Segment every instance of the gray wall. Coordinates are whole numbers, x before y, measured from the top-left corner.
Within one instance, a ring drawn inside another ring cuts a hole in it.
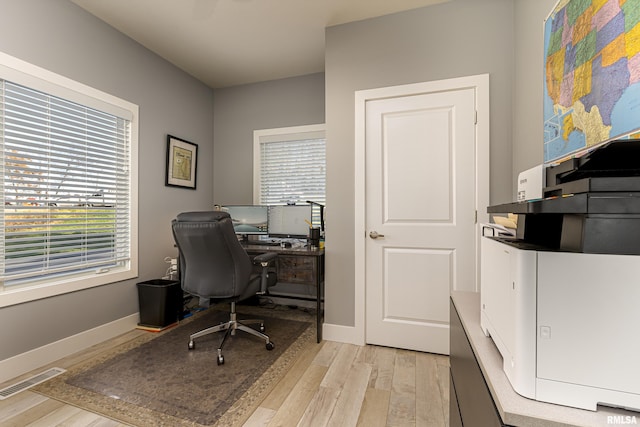
[[[214,95],[214,190],[214,201],[219,204],[251,204],[253,200],[253,130],[325,123],[325,88],[324,72],[309,75],[254,84],[250,84],[215,90]]]
[[[140,120],[139,145],[139,279],[104,286],[0,309],[0,360],[10,357],[138,312],[137,282],[162,277],[167,267],[163,258],[175,254],[169,226],[171,220],[179,211],[211,207],[213,200],[213,92],[207,87],[66,0],[1,0],[0,27],[0,51],[139,105]],[[164,186],[167,133],[199,144],[199,149],[196,191]]]
[[[324,72],[309,75],[214,90],[214,200],[216,204],[253,204],[253,130],[325,123],[325,89]],[[315,289],[306,286],[283,284],[279,284],[272,290],[275,292],[308,297],[315,295]]]
[[[543,113],[542,109],[544,66],[543,29],[544,21],[558,0],[515,0],[516,47],[515,52],[515,73],[512,146],[513,152],[513,167],[512,192],[514,201],[517,188],[517,177],[519,173],[543,162]]]
[[[514,34],[514,0],[454,0],[447,3],[374,19],[327,28],[326,36],[327,169],[327,202],[328,208],[326,246],[326,322],[337,325],[354,326],[354,306],[363,302],[354,301],[354,146],[354,91],[365,89],[487,73],[490,73],[491,131],[491,201],[506,201],[511,199],[511,111],[512,107]]]

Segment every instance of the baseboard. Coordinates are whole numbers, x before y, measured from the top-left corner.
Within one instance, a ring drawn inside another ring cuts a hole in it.
[[[339,342],[363,346],[365,344],[364,333],[355,327],[323,323],[322,336],[324,340]]]
[[[4,382],[54,362],[60,359],[109,339],[116,337],[135,328],[139,319],[139,314],[136,313],[131,315],[80,333],[46,345],[12,357],[4,360],[0,361],[0,383]]]

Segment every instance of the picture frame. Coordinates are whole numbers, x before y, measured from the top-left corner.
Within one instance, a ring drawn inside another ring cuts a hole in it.
[[[197,167],[198,147],[199,145],[171,135],[167,135],[167,145],[166,168],[165,186],[172,186],[196,190]]]

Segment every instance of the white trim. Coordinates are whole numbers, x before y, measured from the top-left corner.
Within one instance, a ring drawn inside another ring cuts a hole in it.
[[[354,331],[359,342],[365,342],[365,304],[365,271],[366,267],[365,256],[365,236],[366,232],[365,203],[365,190],[366,186],[365,177],[365,131],[366,103],[368,99],[373,98],[375,94],[368,91],[355,91],[355,133],[354,198],[354,251],[355,255],[354,264],[355,271],[354,292]]]
[[[476,108],[477,114],[476,137],[476,203],[477,217],[475,239],[476,237],[476,275],[475,292],[480,292],[480,256],[481,228],[480,224],[489,222],[489,215],[487,212],[487,208],[490,204],[490,89],[489,74],[474,76],[477,80],[475,85],[476,91]]]
[[[129,167],[130,175],[130,259],[127,266],[105,272],[99,271],[94,274],[86,274],[67,278],[55,283],[50,281],[43,284],[17,285],[10,287],[5,287],[0,284],[0,308],[107,284],[132,279],[138,277],[138,179],[139,107],[135,104],[11,56],[0,51],[0,78],[95,108],[115,115],[130,120],[130,142],[131,146]]]
[[[122,99],[86,85],[14,57],[0,51],[0,77],[6,80],[87,106],[98,109],[128,120],[133,121],[138,109],[137,105]]]
[[[476,206],[478,220],[476,224],[476,276],[475,291],[479,292],[480,270],[480,240],[479,223],[488,222],[486,208],[489,204],[490,177],[489,170],[490,147],[489,96],[489,73],[473,76],[365,90],[355,92],[355,153],[354,172],[355,176],[354,209],[355,288],[354,327],[352,334],[354,343],[366,343],[365,326],[365,290],[366,278],[365,245],[366,220],[365,215],[365,125],[366,103],[371,100],[423,93],[472,88],[476,90],[476,108],[477,114],[476,137]],[[332,327],[325,330],[332,332]],[[336,336],[341,337],[339,333],[335,332]]]
[[[67,277],[58,282],[49,281],[41,284],[6,287],[0,293],[0,308],[55,296],[103,285],[109,283],[113,283],[137,277],[137,249],[129,262],[130,267],[121,271],[114,269],[109,272],[101,274],[97,273],[92,275],[88,273],[81,276],[71,278]]]
[[[56,361],[77,352],[130,331],[136,327],[139,320],[139,313],[133,314],[97,327],[26,352],[1,361],[0,362],[0,383],[7,381]]]
[[[361,346],[365,346],[364,335],[359,332],[355,327],[323,323],[322,336],[324,340],[352,344]]]

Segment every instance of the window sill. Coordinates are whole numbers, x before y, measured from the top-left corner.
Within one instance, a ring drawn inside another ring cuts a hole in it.
[[[137,278],[137,269],[129,268],[110,271],[106,273],[78,276],[71,279],[67,278],[56,282],[52,282],[4,288],[4,290],[0,290],[0,308],[24,303],[65,294],[117,282]]]

